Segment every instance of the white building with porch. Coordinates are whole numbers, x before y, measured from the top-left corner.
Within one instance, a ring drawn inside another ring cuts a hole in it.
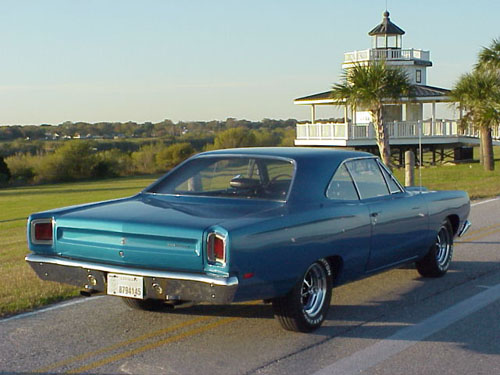
[[[458,124],[462,114],[458,106],[454,104],[448,96],[449,90],[427,85],[427,68],[431,67],[430,52],[421,49],[403,48],[403,36],[406,32],[390,21],[389,12],[385,10],[382,22],[368,33],[372,39],[372,48],[345,53],[342,68],[347,70],[357,64],[366,64],[372,61],[384,60],[387,65],[399,67],[405,70],[414,88],[414,98],[402,98],[396,102],[387,102],[384,106],[384,118],[389,131],[391,148],[399,154],[400,162],[405,149],[416,149],[419,143],[433,152],[433,161],[436,161],[436,151],[440,151],[442,160],[446,149],[454,149],[456,159],[472,158],[471,150],[463,151],[464,146],[479,144],[479,133],[471,127],[462,130]],[[330,146],[351,147],[376,152],[376,141],[370,113],[349,107],[345,102],[332,99],[331,90],[295,99],[294,104],[309,106],[311,111],[310,122],[297,124],[295,146]],[[338,122],[316,120],[317,108],[325,106],[343,106],[343,121]],[[436,105],[449,107],[454,106],[457,119],[437,119]],[[495,145],[500,145],[500,130],[498,126],[492,133]]]

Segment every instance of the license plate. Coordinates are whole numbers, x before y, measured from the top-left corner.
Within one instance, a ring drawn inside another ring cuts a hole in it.
[[[107,278],[107,294],[112,295],[133,298],[142,299],[144,298],[143,287],[143,277],[137,276],[128,275],[120,274],[108,273]]]

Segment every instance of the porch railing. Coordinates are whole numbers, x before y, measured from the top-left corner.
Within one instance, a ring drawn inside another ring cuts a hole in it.
[[[456,121],[449,121],[439,120],[437,121],[416,121],[392,122],[387,124],[389,137],[394,139],[401,138],[417,138],[421,135],[423,137],[470,137],[479,138],[479,131],[470,126],[465,129],[460,129]],[[346,140],[369,139],[375,139],[375,134],[373,124],[320,123],[309,124],[297,124],[296,130],[297,130],[296,139],[301,140]],[[494,140],[500,140],[500,125],[492,129],[492,136]],[[419,134],[419,128],[421,128],[421,134]]]
[[[344,54],[344,63],[350,63],[369,60],[419,60],[430,61],[430,52],[418,49],[374,49],[370,49],[348,52]]]

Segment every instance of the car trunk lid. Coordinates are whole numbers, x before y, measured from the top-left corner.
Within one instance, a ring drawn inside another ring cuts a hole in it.
[[[204,204],[192,202],[170,200],[151,196],[139,196],[132,199],[124,200],[78,208],[56,216],[56,230],[55,251],[60,255],[65,257],[140,267],[202,272],[204,266],[203,245],[204,233],[207,228],[234,217],[240,217],[257,212],[265,208],[260,204],[252,205],[244,204],[236,210],[233,204]]]

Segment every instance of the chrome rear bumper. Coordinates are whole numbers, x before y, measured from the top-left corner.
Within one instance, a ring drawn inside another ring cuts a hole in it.
[[[127,275],[140,276],[144,277],[144,292],[145,298],[160,299],[167,301],[184,301],[207,302],[224,304],[232,301],[236,292],[239,280],[235,277],[221,277],[209,275],[134,268],[82,261],[52,256],[29,254],[25,259],[41,279],[60,282],[81,287],[90,292],[106,292],[106,277],[108,273],[115,273]]]

